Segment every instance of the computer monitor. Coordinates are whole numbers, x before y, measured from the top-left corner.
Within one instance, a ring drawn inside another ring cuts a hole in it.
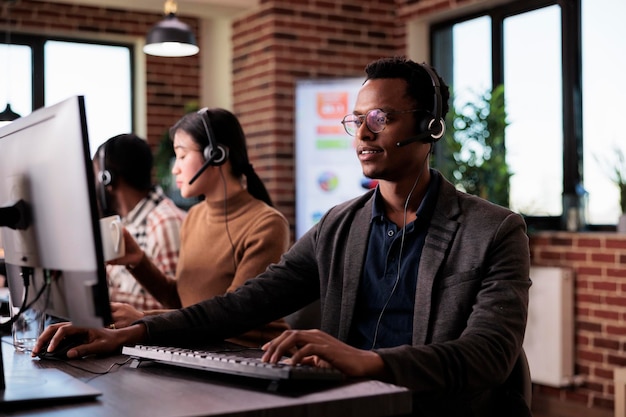
[[[32,305],[54,317],[68,320],[79,326],[90,327],[102,327],[112,322],[106,280],[106,273],[100,232],[95,180],[88,140],[84,96],[75,96],[57,104],[37,110],[0,129],[0,221],[9,288],[12,300],[20,300],[25,289],[21,273],[25,267],[34,272],[29,287],[27,303],[31,303],[41,288],[48,283],[47,294]],[[7,378],[6,389],[10,388],[11,381]]]

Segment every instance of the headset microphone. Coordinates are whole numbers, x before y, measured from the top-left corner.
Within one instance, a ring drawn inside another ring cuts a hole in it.
[[[201,167],[191,179],[188,184],[191,185],[209,166],[213,164],[215,160],[219,158],[221,154],[216,152],[207,159]]]
[[[228,147],[218,143],[214,136],[210,121],[207,114],[209,110],[207,107],[201,109],[197,112],[203,125],[207,137],[208,145],[203,149],[202,153],[205,159],[205,162],[188,183],[190,185],[205,171],[208,166],[219,166],[223,164],[228,160],[229,154]]]
[[[443,137],[445,130],[445,125],[441,119],[439,121],[440,125],[438,129],[436,130],[430,128],[424,132],[421,133],[415,136],[410,137],[404,140],[396,142],[396,147],[401,147],[415,142],[428,143],[433,143],[437,141]],[[433,120],[430,122],[434,122],[434,118]]]
[[[414,136],[408,138],[402,141],[398,141],[396,144],[397,147],[401,147],[415,142],[428,143],[433,142],[433,140],[430,133],[428,132],[424,132],[424,133]]]

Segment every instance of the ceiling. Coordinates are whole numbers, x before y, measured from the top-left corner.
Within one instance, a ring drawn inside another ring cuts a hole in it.
[[[213,17],[230,17],[244,12],[258,5],[260,0],[177,0],[178,10],[177,14],[182,16]],[[61,0],[53,0],[54,2],[90,6],[115,8],[148,12],[163,13],[164,0]],[[44,0],[35,0],[38,1],[46,1]]]

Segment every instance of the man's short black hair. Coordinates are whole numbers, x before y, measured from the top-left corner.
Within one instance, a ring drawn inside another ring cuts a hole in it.
[[[365,69],[367,75],[366,80],[373,79],[381,79],[400,78],[405,80],[407,84],[407,88],[406,92],[407,96],[412,98],[421,109],[431,112],[434,107],[434,101],[435,93],[431,77],[421,64],[415,62],[402,56],[389,57],[381,58],[368,64]],[[442,112],[441,117],[444,118],[449,109],[449,89],[447,85],[438,73],[433,69],[435,75],[439,78],[441,99]]]

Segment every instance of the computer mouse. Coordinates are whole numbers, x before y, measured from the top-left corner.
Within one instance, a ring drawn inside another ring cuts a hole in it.
[[[67,360],[71,359],[67,357],[67,352],[72,348],[79,345],[84,344],[86,340],[84,335],[77,334],[67,336],[57,345],[54,351],[50,352],[47,351],[48,344],[44,345],[40,351],[37,356],[42,359]]]

